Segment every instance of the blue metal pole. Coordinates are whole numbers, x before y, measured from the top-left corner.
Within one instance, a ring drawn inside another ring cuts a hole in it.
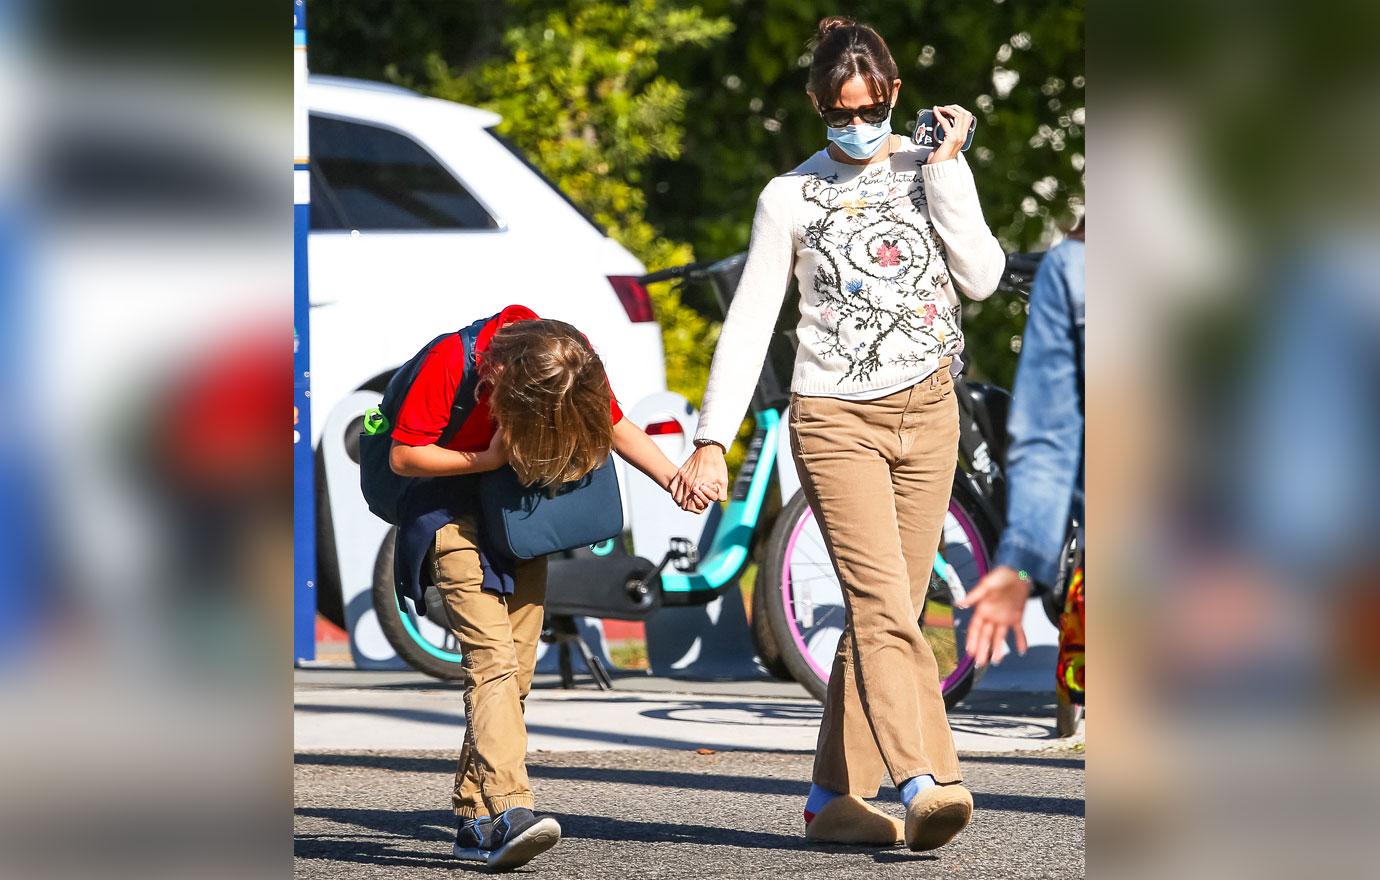
[[[315,659],[316,576],[315,571],[315,474],[312,444],[310,397],[310,307],[308,293],[308,237],[310,217],[308,150],[308,122],[306,110],[307,49],[305,0],[294,0],[294,149],[293,172],[294,198],[294,362],[293,366],[294,450],[294,664]]]

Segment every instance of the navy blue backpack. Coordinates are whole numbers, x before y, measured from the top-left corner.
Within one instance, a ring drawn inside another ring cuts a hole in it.
[[[441,342],[458,333],[462,341],[465,358],[463,374],[452,405],[451,417],[436,444],[445,445],[453,438],[474,406],[478,379],[475,349],[480,330],[495,318],[497,314],[474,322],[461,330],[442,334],[431,341],[395,372],[385,389],[383,399],[378,408],[383,416],[383,429],[369,434],[367,417],[365,431],[360,434],[360,476],[362,492],[371,512],[390,524],[397,525],[408,493],[431,478],[406,477],[396,474],[390,466],[391,428],[395,424],[403,402],[415,381],[428,354]]]

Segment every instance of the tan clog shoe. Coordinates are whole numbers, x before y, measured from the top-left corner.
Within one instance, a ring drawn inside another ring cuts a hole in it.
[[[926,851],[938,848],[951,840],[969,824],[973,811],[973,801],[971,793],[961,785],[951,784],[930,787],[921,791],[910,803],[904,826],[904,841],[912,851]]]
[[[849,795],[840,795],[827,803],[807,825],[806,838],[812,842],[861,845],[892,846],[903,841],[903,824],[897,819],[873,807],[857,796]]]

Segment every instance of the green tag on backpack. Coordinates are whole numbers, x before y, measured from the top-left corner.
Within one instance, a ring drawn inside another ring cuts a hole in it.
[[[385,433],[389,428],[389,424],[388,420],[376,406],[366,411],[364,415],[364,433],[368,435],[375,435]]]

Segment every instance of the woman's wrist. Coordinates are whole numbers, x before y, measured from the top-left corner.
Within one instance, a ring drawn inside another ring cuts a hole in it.
[[[726,449],[723,444],[718,441],[707,438],[701,438],[694,441],[696,452],[707,449],[712,449],[718,452],[722,455],[726,454]]]
[[[935,158],[939,155],[937,151],[931,153],[922,167],[922,176],[926,183],[942,180],[962,174],[961,167],[961,152],[945,158]]]

